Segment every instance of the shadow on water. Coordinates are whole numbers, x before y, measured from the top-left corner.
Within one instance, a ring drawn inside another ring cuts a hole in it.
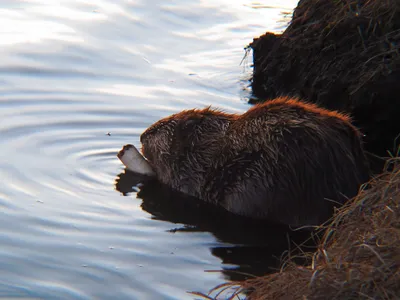
[[[222,273],[230,280],[234,281],[247,279],[252,276],[260,276],[277,270],[282,262],[281,258],[284,253],[302,243],[310,236],[310,232],[294,231],[285,226],[264,221],[236,216],[222,209],[172,190],[156,180],[146,179],[125,169],[125,171],[117,176],[115,186],[117,190],[126,196],[133,192],[137,192],[137,197],[142,199],[141,208],[152,215],[152,219],[164,221],[183,225],[168,231],[172,233],[179,232],[210,232],[223,244],[211,247],[210,250],[213,255],[221,259],[223,266]],[[313,247],[310,243],[307,247]],[[302,264],[302,260],[296,261]]]

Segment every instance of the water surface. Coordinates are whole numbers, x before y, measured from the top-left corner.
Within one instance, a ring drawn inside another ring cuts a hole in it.
[[[132,143],[139,147],[139,134],[156,120],[183,109],[213,105],[230,112],[242,112],[248,108],[250,59],[242,61],[245,46],[254,38],[267,30],[281,31],[288,20],[285,16],[296,4],[295,0],[254,2],[248,1],[154,1],[104,0],[100,1],[6,0],[0,5],[0,229],[0,297],[28,297],[45,299],[190,299],[189,291],[206,291],[219,283],[236,277],[230,273],[203,271],[236,269],[252,271],[260,258],[245,247],[236,247],[250,242],[243,239],[220,228],[225,224],[210,225],[204,218],[168,209],[171,205],[159,205],[157,198],[166,201],[165,191],[157,190],[146,192],[134,187],[115,155],[123,144]],[[240,231],[243,225],[236,223],[231,232]]]

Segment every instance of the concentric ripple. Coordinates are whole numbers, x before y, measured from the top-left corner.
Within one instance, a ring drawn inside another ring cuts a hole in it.
[[[142,201],[134,190],[125,197],[115,189],[116,181],[125,170],[115,155],[123,145],[129,143],[139,146],[139,134],[156,120],[183,109],[213,105],[230,112],[240,112],[247,109],[249,67],[238,66],[244,54],[243,48],[253,37],[264,32],[266,28],[275,29],[282,12],[288,12],[297,2],[293,0],[285,0],[287,7],[260,9],[260,5],[227,1],[176,1],[169,3],[154,1],[102,0],[88,4],[78,0],[54,1],[14,1],[5,0],[0,11],[0,216],[0,298],[79,299],[189,299],[188,290],[205,291],[224,279],[220,273],[203,273],[210,269],[217,270],[223,267],[221,260],[209,248],[230,246],[208,232],[176,231],[182,224],[161,221],[141,207]]]

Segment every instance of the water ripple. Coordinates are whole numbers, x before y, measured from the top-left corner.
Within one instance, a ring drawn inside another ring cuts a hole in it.
[[[287,0],[285,9],[260,9],[261,4],[248,5],[246,1],[232,2],[228,0],[191,2],[177,0],[167,3],[157,1],[101,0],[91,4],[76,0],[67,0],[56,3],[52,0],[40,1],[5,0],[0,11],[0,144],[0,228],[0,297],[20,297],[46,299],[186,299],[188,290],[205,291],[223,279],[220,273],[203,273],[207,269],[224,269],[223,260],[212,252],[212,247],[223,247],[225,243],[208,232],[187,231],[172,233],[181,224],[173,219],[168,222],[147,212],[138,194],[132,189],[125,198],[115,188],[115,182],[124,171],[115,155],[123,144],[132,143],[139,147],[139,135],[156,120],[183,109],[213,105],[232,113],[247,110],[248,80],[251,70],[239,65],[243,55],[243,47],[266,28],[275,29],[281,13],[297,3],[293,0]]]

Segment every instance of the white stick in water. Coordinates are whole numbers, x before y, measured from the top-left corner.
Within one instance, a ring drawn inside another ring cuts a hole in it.
[[[155,173],[152,168],[148,162],[134,146],[130,144],[123,146],[123,148],[119,152],[117,156],[121,161],[127,168],[129,170],[136,173],[145,175],[149,176],[153,176],[156,174]]]

